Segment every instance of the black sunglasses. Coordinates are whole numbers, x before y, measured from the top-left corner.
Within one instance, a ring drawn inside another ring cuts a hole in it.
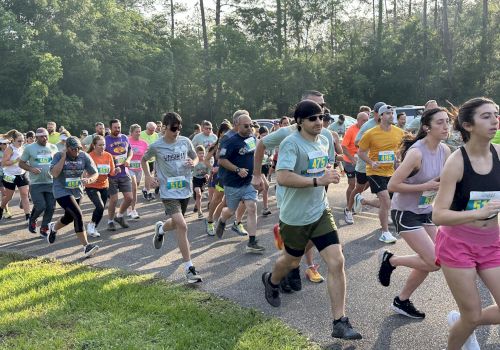
[[[316,121],[317,119],[322,120],[326,117],[324,114],[315,114],[317,115],[313,115],[303,118],[306,119],[312,122]]]
[[[170,126],[169,129],[170,131],[175,132],[182,129],[182,125],[180,124],[176,126]]]

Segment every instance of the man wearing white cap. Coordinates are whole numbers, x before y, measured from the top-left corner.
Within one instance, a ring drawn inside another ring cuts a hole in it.
[[[48,225],[52,218],[54,211],[56,202],[53,193],[53,180],[49,171],[53,156],[59,151],[55,145],[48,143],[48,131],[44,128],[38,128],[35,134],[36,138],[36,142],[26,146],[19,160],[19,166],[30,173],[30,193],[33,203],[33,207],[28,224],[28,230],[36,235],[37,219],[42,213],[44,213],[40,231],[40,236],[47,237]]]

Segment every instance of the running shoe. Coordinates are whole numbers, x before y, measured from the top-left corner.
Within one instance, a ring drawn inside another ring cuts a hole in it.
[[[87,259],[88,258],[92,256],[98,251],[99,247],[99,246],[94,244],[88,243],[84,248],[84,255]]]
[[[46,239],[48,235],[48,227],[41,227],[39,233],[39,234],[42,239]]]
[[[294,291],[300,291],[302,288],[302,284],[300,274],[300,266],[296,268],[291,270],[288,275],[287,278],[289,283],[291,287]]]
[[[13,216],[13,214],[11,213],[9,208],[8,207],[6,208],[5,209],[3,216],[6,219],[11,219]]]
[[[344,219],[347,224],[352,225],[353,223],[353,219],[352,212],[346,208],[344,208]]]
[[[480,347],[476,337],[475,331],[472,332],[472,333],[467,339],[462,347],[463,350],[480,350]],[[451,327],[455,322],[459,320],[460,316],[459,312],[455,310],[454,310],[449,313],[447,318],[448,324]]]
[[[56,231],[54,230],[55,228],[55,222],[50,222],[48,225],[48,232],[49,232],[47,236],[47,241],[49,244],[53,244],[55,242],[56,238]]]
[[[207,222],[207,235],[210,236],[215,236],[215,224],[212,222]]]
[[[142,190],[143,198],[146,200],[148,200],[148,191],[144,189]]]
[[[414,304],[408,299],[403,301],[402,302],[398,296],[396,296],[393,301],[392,306],[391,304],[391,309],[397,313],[411,318],[418,319],[424,319],[426,314],[422,312],[415,308]]]
[[[196,271],[194,266],[190,266],[186,272],[186,278],[188,283],[190,284],[202,282],[202,278]]]
[[[114,222],[118,223],[122,228],[128,228],[130,227],[126,221],[124,216],[120,217],[116,217],[114,218]]]
[[[271,274],[270,272],[266,272],[262,274],[262,281],[264,285],[265,289],[265,298],[270,305],[274,307],[279,307],[281,304],[280,292],[279,287],[273,287],[270,282],[270,278]]]
[[[333,328],[332,337],[337,338],[351,340],[357,340],[362,339],[362,337],[360,333],[353,329],[352,325],[350,323],[348,318],[344,316],[339,320],[337,322],[333,321]]]
[[[198,213],[198,219],[203,219],[204,217],[203,213],[204,212],[200,211]]]
[[[198,209],[195,205],[193,208],[193,213],[197,213],[198,211]]]
[[[91,222],[87,224],[87,233],[90,237],[94,237],[95,238],[100,237],[100,233],[96,231],[95,223]]]
[[[231,229],[239,235],[242,236],[247,236],[248,234],[248,233],[244,227],[242,223],[238,224],[235,221]]]
[[[314,283],[320,283],[324,281],[324,277],[319,273],[317,269],[318,269],[319,265],[315,264],[313,266],[309,267],[305,270],[305,275],[308,280]]]
[[[385,231],[387,232],[382,232],[381,236],[379,237],[379,241],[383,242],[387,244],[391,244],[396,242],[397,240],[391,233],[390,231]]]
[[[271,213],[271,212],[268,208],[264,208],[262,211],[262,216],[264,216],[265,217],[270,215]]]
[[[357,193],[354,198],[354,201],[353,210],[358,214],[362,213],[363,209],[362,201],[363,199],[362,195],[359,193]]]
[[[148,194],[148,200],[154,200],[155,199],[155,195],[151,192],[149,193]]]
[[[246,252],[249,253],[260,254],[264,253],[265,249],[265,248],[259,245],[257,240],[253,241],[255,242],[248,242],[246,246]]]
[[[275,224],[273,229],[274,237],[274,241],[275,245],[278,250],[283,250],[284,246],[284,243],[280,234],[279,224]]]
[[[279,288],[281,293],[289,294],[294,292],[294,291],[291,287],[286,276],[281,280]]]
[[[136,211],[135,209],[131,211],[129,217],[134,220],[136,220],[140,219],[140,217],[137,211],[137,209]]]
[[[154,247],[157,249],[159,249],[161,248],[163,243],[164,233],[161,233],[161,229],[163,225],[163,221],[159,221],[155,223],[155,232],[153,240]]]
[[[390,281],[391,275],[393,271],[396,267],[392,266],[390,263],[390,259],[394,254],[388,250],[381,250],[379,253],[379,260],[380,266],[378,274],[378,278],[380,283],[384,286],[386,287],[390,285]]]
[[[36,231],[37,225],[37,221],[33,222],[28,222],[28,229],[30,233],[36,234],[38,232]]]
[[[4,214],[4,209],[0,207],[0,220],[3,218]],[[8,211],[6,210],[5,210],[6,212]]]
[[[219,219],[217,223],[216,230],[215,232],[218,238],[221,239],[223,235],[225,229],[226,223],[223,222]]]
[[[109,231],[116,231],[116,227],[114,222],[108,222],[107,229]]]

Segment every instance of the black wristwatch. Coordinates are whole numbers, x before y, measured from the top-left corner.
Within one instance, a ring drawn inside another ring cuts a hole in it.
[[[236,174],[237,173],[239,173],[241,169],[238,167],[235,169]]]

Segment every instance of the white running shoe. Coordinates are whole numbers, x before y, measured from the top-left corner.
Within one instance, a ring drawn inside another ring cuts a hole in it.
[[[480,347],[476,337],[475,331],[472,332],[472,333],[467,339],[462,347],[462,350],[480,350]],[[454,310],[449,313],[447,318],[448,324],[451,327],[455,322],[459,320],[460,316],[459,312],[455,310]]]
[[[350,211],[346,208],[344,208],[344,219],[347,224],[352,225],[354,223],[353,220],[352,212]]]
[[[397,240],[392,234],[390,231],[385,231],[387,232],[382,232],[381,236],[379,237],[379,241],[383,242],[387,244],[395,243]]]
[[[87,224],[87,235],[89,235],[91,237],[97,238],[95,237],[100,237],[100,233],[96,231],[95,223],[91,222]]]
[[[359,193],[357,193],[354,198],[353,210],[358,214],[362,213],[363,209],[362,201],[363,199],[362,195]]]
[[[139,214],[138,214],[137,210],[133,209],[135,210],[132,210],[128,216],[132,219],[136,220],[140,218]]]

